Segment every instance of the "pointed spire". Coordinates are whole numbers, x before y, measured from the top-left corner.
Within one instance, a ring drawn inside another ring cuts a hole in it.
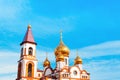
[[[31,43],[36,44],[33,37],[31,29],[31,25],[28,25],[26,33],[22,42],[20,45],[22,45],[24,43]]]

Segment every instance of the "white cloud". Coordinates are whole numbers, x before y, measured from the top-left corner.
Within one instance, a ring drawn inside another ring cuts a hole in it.
[[[5,30],[8,34],[8,30],[10,32],[14,32],[18,34],[21,34],[23,30],[25,31],[28,24],[31,24],[33,28],[33,30],[37,36],[40,35],[47,35],[57,33],[62,29],[65,32],[71,32],[69,31],[74,30],[74,25],[76,17],[72,16],[67,16],[59,18],[58,17],[56,18],[52,18],[44,16],[41,16],[36,14],[32,11],[32,7],[33,8],[35,7],[30,5],[30,1],[28,0],[0,0],[0,19],[1,25],[0,23],[1,32],[5,32]]]
[[[17,62],[19,58],[19,57],[18,53],[14,52],[12,52],[7,50],[5,51],[0,51],[0,65],[1,63],[0,68],[0,74],[5,74],[16,73],[17,69]]]
[[[0,80],[15,80],[16,78],[16,73],[15,73],[11,75],[0,76]]]
[[[42,29],[42,32],[46,31],[45,32],[44,34],[53,33],[51,34],[59,32],[61,29],[65,31],[63,32],[68,32],[74,29],[73,24],[72,26],[72,21],[73,23],[75,18],[71,17],[72,16],[67,17],[57,18],[51,18],[40,16],[36,16],[38,17],[34,17],[36,18],[30,22],[33,23],[33,27],[36,26],[34,27]]]
[[[79,49],[79,54],[81,57],[88,58],[99,56],[112,55],[120,54],[120,41],[108,41],[110,42],[105,42],[103,43],[90,46]],[[75,54],[76,54],[76,50],[71,50],[71,56]]]
[[[95,61],[91,61],[91,59],[88,63],[84,63],[84,69],[86,69],[91,73],[91,77],[92,79],[90,80],[96,79],[98,80],[99,75],[100,76],[102,77],[103,75],[104,79],[104,80],[108,80],[109,79],[104,77],[109,75],[108,74],[113,75],[114,76],[110,76],[116,78],[116,80],[117,80],[117,75],[116,75],[109,71],[112,69],[116,70],[113,72],[119,73],[119,71],[117,71],[120,67],[118,59],[114,59],[114,58],[110,60],[102,60],[102,57],[101,60],[99,62]],[[81,49],[79,49],[79,54],[81,57],[82,58],[86,59],[94,57],[103,56],[115,55],[119,55],[120,53],[119,54],[119,49],[120,41],[109,41],[111,42],[107,42],[91,46],[86,47]],[[1,62],[0,69],[0,74],[8,74],[8,75],[4,77],[5,76],[1,76],[0,80],[8,80],[3,78],[8,77],[10,77],[10,78],[14,80],[16,77],[17,76],[11,77],[10,76],[13,74],[11,73],[16,73],[17,75],[17,62],[19,59],[19,55],[21,54],[14,52],[12,52],[8,50],[6,51],[1,51],[0,54],[0,64]],[[40,64],[41,65],[37,67],[40,67],[42,70],[42,64],[46,57],[46,53],[45,48],[44,46],[43,50],[37,50],[37,58]],[[52,66],[54,61],[55,63],[55,57],[54,52],[50,49],[46,48],[46,49],[48,53],[48,59],[52,62]],[[71,50],[70,56],[70,60],[74,60],[72,59],[75,58],[76,50]],[[106,71],[106,73],[103,73],[103,71]],[[115,65],[117,66],[114,66]]]
[[[7,20],[17,18],[21,13],[22,11],[23,13],[24,9],[26,9],[26,5],[28,2],[28,0],[16,0],[18,1],[12,0],[0,0],[0,10],[1,14],[0,12],[0,17],[2,20],[6,19]]]
[[[89,73],[90,71],[91,76],[91,80],[109,80],[110,79],[119,80],[120,77],[117,75],[120,74],[119,68],[120,70],[120,64],[119,59],[112,59],[110,60],[102,60],[98,62],[99,61],[91,61],[87,64],[85,64],[83,65],[85,70],[86,68]]]

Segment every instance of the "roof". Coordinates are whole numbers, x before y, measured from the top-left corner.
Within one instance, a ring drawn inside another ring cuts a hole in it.
[[[44,72],[41,70],[37,69],[37,72]]]
[[[22,42],[20,45],[22,45],[24,43],[31,43],[36,44],[33,37],[31,27],[29,24],[26,32],[26,33]]]

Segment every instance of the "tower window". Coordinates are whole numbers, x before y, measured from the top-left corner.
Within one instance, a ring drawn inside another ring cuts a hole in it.
[[[67,66],[67,59],[65,59],[65,63]]]
[[[28,54],[31,55],[33,54],[33,48],[31,46],[28,51]]]
[[[40,74],[38,74],[38,77],[40,77]]]
[[[32,64],[29,64],[28,67],[28,77],[32,77]]]
[[[21,76],[21,65],[22,67],[21,63],[21,61],[18,65],[18,78],[22,77]]]
[[[21,48],[21,58],[23,54],[23,48]]]

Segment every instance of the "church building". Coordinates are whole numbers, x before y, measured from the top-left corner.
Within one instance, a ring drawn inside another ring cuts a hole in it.
[[[43,63],[44,69],[42,70],[38,69],[38,61],[36,57],[36,48],[37,44],[34,39],[32,34],[31,27],[32,26],[28,25],[27,31],[23,40],[20,45],[21,47],[20,60],[19,58],[18,65],[18,69],[17,76],[16,80],[90,80],[90,73],[89,73],[85,70],[82,68],[82,59],[77,55],[75,59],[74,60],[74,65],[70,66],[69,65],[69,56],[70,52],[69,48],[65,45],[62,39],[62,32],[61,35],[59,44],[55,49],[54,53],[56,60],[55,58],[56,64],[56,65],[55,69],[52,68],[49,60],[47,56]]]

